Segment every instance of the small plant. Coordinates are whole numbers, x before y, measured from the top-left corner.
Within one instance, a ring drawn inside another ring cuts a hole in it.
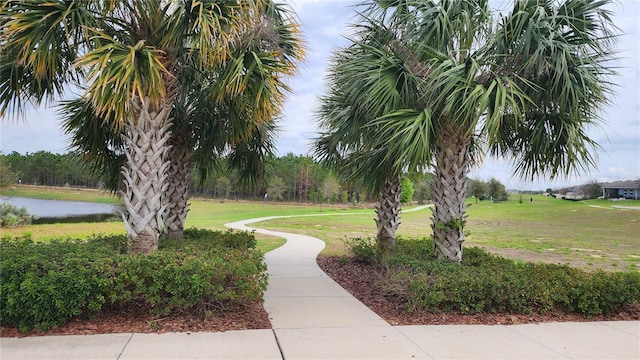
[[[5,203],[0,203],[0,227],[19,227],[25,225],[29,225],[35,218],[33,215],[29,214],[26,207],[19,208],[11,204]]]
[[[345,239],[344,242],[348,249],[353,254],[356,261],[368,264],[374,264],[379,262],[381,254],[379,247],[374,239],[370,238],[353,238],[351,239]]]

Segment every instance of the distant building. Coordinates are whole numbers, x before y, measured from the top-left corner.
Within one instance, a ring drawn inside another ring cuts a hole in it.
[[[631,199],[640,199],[640,180],[635,180],[631,181],[624,181],[614,182],[602,184],[603,194],[604,199],[616,199],[620,198]]]
[[[570,191],[563,196],[562,195],[562,199],[571,200],[582,200],[584,199],[584,195],[581,193]]]

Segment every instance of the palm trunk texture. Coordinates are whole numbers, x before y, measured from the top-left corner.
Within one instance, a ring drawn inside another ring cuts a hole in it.
[[[384,251],[394,247],[396,244],[396,232],[400,222],[399,215],[401,208],[400,198],[401,190],[400,184],[402,180],[399,177],[391,179],[386,179],[383,190],[380,192],[378,201],[376,207],[377,218],[375,220],[377,227],[377,242],[379,247]]]
[[[444,129],[435,153],[436,163],[432,194],[435,205],[432,221],[432,227],[434,235],[434,253],[437,258],[459,263],[462,259],[462,244],[464,240],[464,226],[466,217],[467,175],[469,171],[469,162],[470,138],[449,129]]]
[[[187,202],[189,198],[190,186],[190,176],[192,165],[192,160],[193,152],[186,142],[184,137],[178,136],[174,133],[171,139],[171,147],[168,155],[170,163],[168,174],[168,186],[166,194],[166,198],[168,202],[167,212],[165,216],[165,228],[169,237],[174,238],[182,238],[183,236],[185,219],[189,210]]]
[[[162,218],[165,208],[162,204],[162,197],[166,187],[166,174],[169,163],[166,159],[168,147],[166,145],[170,135],[169,128],[171,124],[169,118],[170,106],[158,107],[151,105],[149,99],[139,99],[132,104],[134,116],[132,123],[126,124],[126,133],[123,137],[127,146],[127,166],[122,169],[126,189],[122,193],[126,214],[123,215],[129,241],[129,252],[133,254],[149,254],[157,249],[160,232],[160,227],[164,226]]]

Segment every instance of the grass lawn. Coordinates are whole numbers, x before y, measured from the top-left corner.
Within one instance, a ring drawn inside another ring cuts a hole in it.
[[[594,200],[574,202],[541,196],[533,196],[533,203],[528,195],[523,197],[524,202],[519,204],[517,195],[512,195],[512,201],[493,204],[487,201],[471,204],[468,211],[466,246],[478,246],[509,258],[537,262],[567,263],[583,269],[640,270],[640,211],[612,207],[617,206],[640,206],[640,201],[613,202],[604,200]],[[258,227],[304,234],[322,239],[328,244],[322,254],[333,255],[345,254],[344,239],[356,237],[375,237],[374,209],[354,209],[347,207],[315,206],[266,202],[246,202],[192,199],[186,226],[224,231],[224,223],[251,218],[308,214],[324,215],[276,219],[260,222]],[[17,236],[29,232],[35,240],[71,237],[85,237],[95,233],[125,233],[124,225],[119,221],[104,223],[33,225],[15,229],[2,229],[2,235]],[[65,200],[99,201],[115,203],[119,200],[99,191],[21,186],[13,190],[1,192],[6,196],[23,196]],[[398,235],[410,237],[424,237],[430,235],[430,209],[402,213]],[[259,249],[267,251],[282,245],[283,240],[258,234]]]
[[[640,211],[636,210],[614,208],[613,206],[640,206],[640,201],[613,202],[605,200],[594,200],[575,202],[541,196],[533,196],[534,201],[530,203],[528,195],[522,204],[516,200],[500,203],[481,202],[472,204],[468,210],[466,246],[477,246],[513,259],[537,262],[566,263],[583,269],[640,270]],[[374,237],[376,230],[373,220],[374,212],[366,214],[332,217],[320,217],[279,219],[262,222],[259,226],[271,229],[308,234],[328,242],[323,254],[338,255],[344,252],[343,240],[349,237]],[[402,213],[398,235],[411,237],[422,237],[430,235],[430,209]]]
[[[17,185],[13,187],[4,189],[0,193],[1,196],[18,197],[23,197],[52,200],[78,201],[111,204],[120,204],[121,202],[119,198],[107,192],[100,190],[56,187],[25,185]]]
[[[640,201],[613,202],[606,200],[594,200],[575,202],[536,195],[533,202],[526,201],[521,204],[517,200],[502,204],[481,203],[472,205],[468,212],[469,216],[468,229],[470,230],[469,243],[481,246],[509,257],[518,254],[525,260],[541,258],[549,262],[568,262],[577,267],[627,270],[631,269],[640,270],[640,214],[639,210],[612,208],[616,205],[633,206],[640,206]]]

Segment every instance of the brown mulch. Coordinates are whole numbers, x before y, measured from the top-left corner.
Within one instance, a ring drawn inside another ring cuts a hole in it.
[[[271,324],[261,301],[256,301],[246,306],[215,312],[206,317],[198,314],[182,314],[163,317],[153,316],[143,312],[132,310],[128,312],[103,312],[91,319],[81,318],[75,319],[62,326],[46,331],[40,331],[34,330],[26,334],[21,333],[18,329],[1,326],[0,331],[0,337],[14,337],[60,335],[87,335],[94,334],[127,333],[131,332],[140,333],[191,332],[218,332],[232,330],[261,329],[271,329]]]
[[[401,300],[384,295],[382,276],[374,266],[348,261],[344,262],[338,257],[319,256],[317,260],[318,265],[334,280],[363,303],[392,325],[433,325],[456,324],[473,324],[506,325],[530,323],[554,322],[607,321],[640,320],[640,302],[617,313],[604,316],[595,316],[590,319],[578,314],[551,313],[522,315],[523,314],[499,314],[485,313],[470,315],[455,313],[408,312],[404,310],[404,305]]]
[[[456,324],[478,324],[505,325],[529,323],[558,322],[640,320],[640,304],[636,304],[617,313],[606,316],[596,316],[588,320],[579,314],[552,313],[523,315],[519,314],[494,314],[486,313],[471,315],[452,313],[407,312],[403,310],[402,302],[384,294],[381,290],[382,278],[378,271],[372,266],[348,261],[344,263],[337,257],[320,256],[317,260],[318,265],[339,284],[392,325],[433,325]],[[42,336],[49,335],[81,335],[118,333],[215,332],[233,330],[258,329],[270,329],[271,325],[268,316],[261,302],[256,301],[247,306],[213,313],[206,317],[196,314],[179,314],[160,318],[138,311],[132,310],[126,313],[104,312],[90,319],[77,318],[62,326],[46,331],[32,331],[24,335],[16,328],[0,326],[0,337]]]

